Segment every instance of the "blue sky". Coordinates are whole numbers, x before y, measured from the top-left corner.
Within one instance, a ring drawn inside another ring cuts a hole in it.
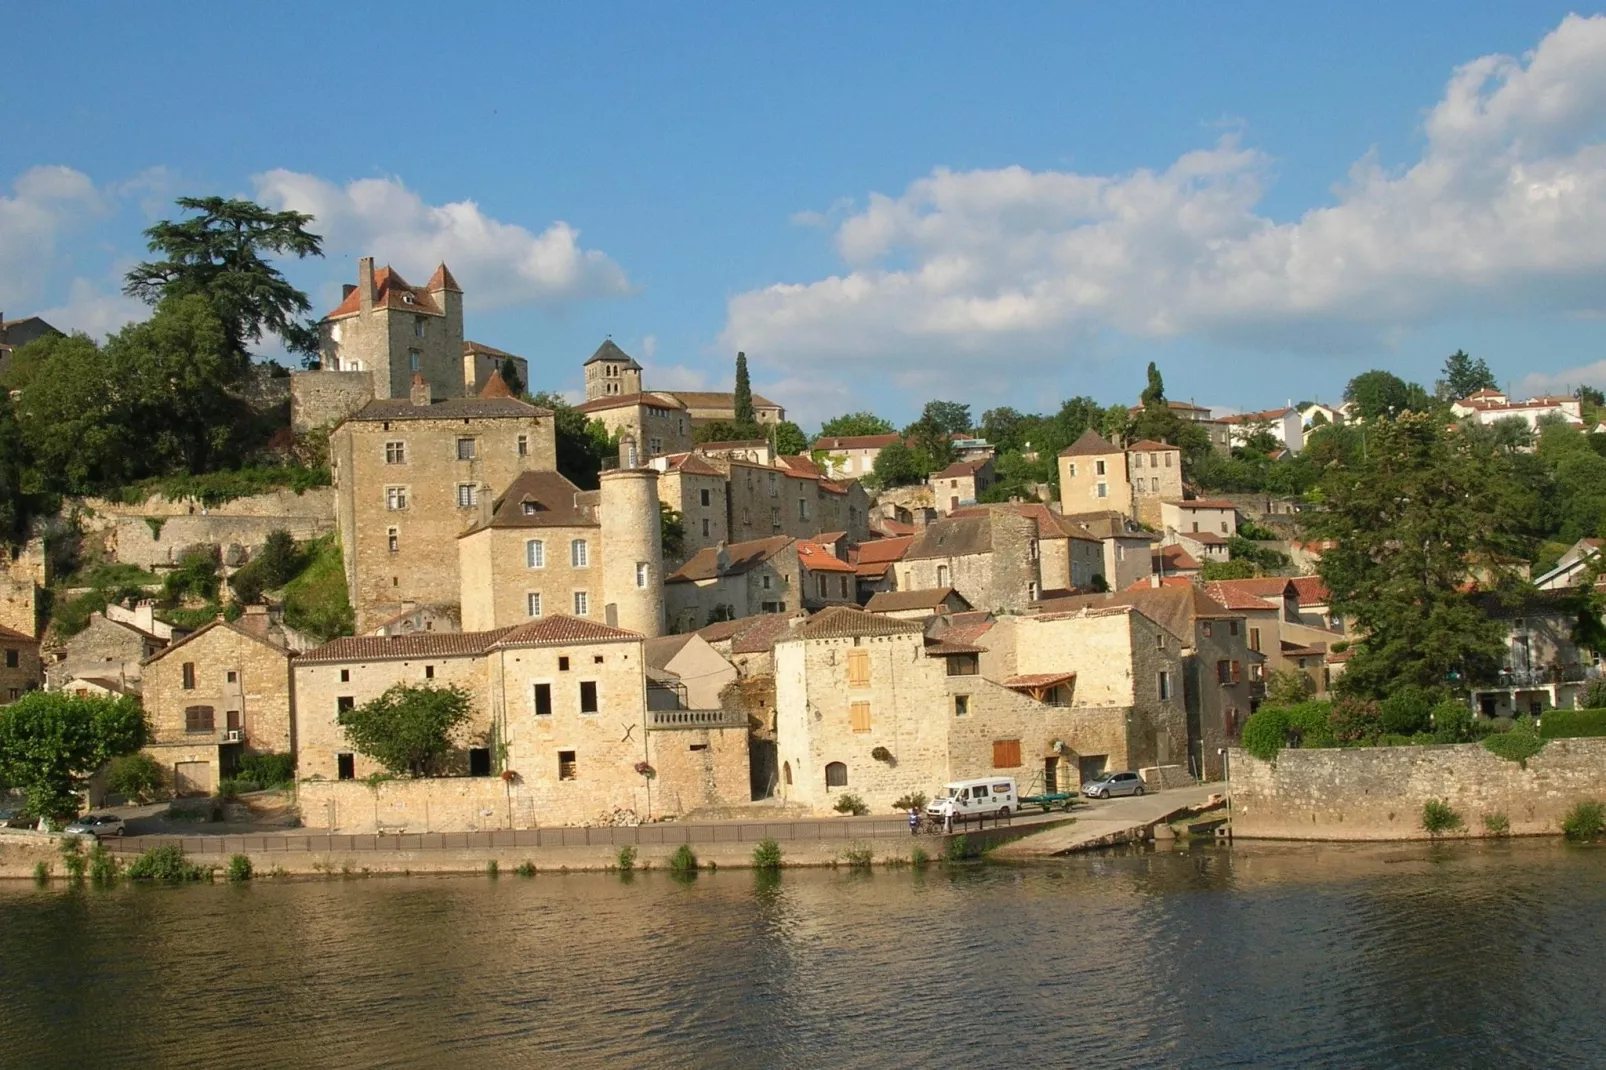
[[[139,232],[180,194],[235,194],[316,212],[328,258],[285,268],[326,309],[370,252],[419,283],[444,256],[468,292],[468,336],[528,356],[535,386],[575,391],[581,362],[608,333],[648,366],[648,387],[727,388],[734,351],[748,351],[756,384],[808,427],[845,408],[869,407],[903,422],[930,396],[1040,410],[1073,393],[1129,401],[1155,359],[1173,396],[1240,410],[1339,394],[1350,375],[1377,365],[1428,382],[1450,349],[1471,350],[1520,391],[1606,381],[1606,20],[1567,19],[1568,7],[1543,4],[1162,5],[1129,13],[1126,5],[813,4],[790,12],[745,5],[393,4],[382,7],[151,5],[8,5],[8,65],[0,111],[0,307],[8,317],[43,310],[59,325],[102,333],[142,311],[117,294],[119,274],[143,253]]]

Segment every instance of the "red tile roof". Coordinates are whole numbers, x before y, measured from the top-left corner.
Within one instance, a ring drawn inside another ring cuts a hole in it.
[[[450,633],[426,631],[386,636],[366,636],[342,637],[303,653],[296,658],[296,664],[349,661],[369,661],[429,657],[480,656],[513,628],[502,628],[488,631]]]
[[[872,531],[877,532],[888,538],[912,536],[916,530],[915,524],[889,519],[872,519],[869,524]]]
[[[1074,681],[1077,677],[1075,672],[1023,674],[1005,677],[1001,682],[1003,686],[1013,689],[1035,689],[1056,686]]]
[[[666,458],[666,469],[689,474],[705,476],[713,476],[723,478],[724,474],[701,456],[695,453],[682,453],[670,455]]]
[[[595,621],[559,614],[535,619],[506,631],[494,645],[499,648],[575,645],[607,642],[640,641],[644,637],[639,633],[613,627]]]
[[[856,571],[853,565],[839,559],[825,548],[813,542],[799,540],[797,544],[799,560],[804,567],[814,572],[837,572],[852,573]]]
[[[1181,451],[1178,446],[1151,440],[1140,440],[1129,444],[1126,448],[1129,452],[1146,451]]]
[[[1263,595],[1258,592],[1268,586],[1264,580],[1207,581],[1204,585],[1205,590],[1215,601],[1231,610],[1240,611],[1261,611],[1277,609],[1275,603],[1280,601],[1282,592],[1287,585],[1286,580],[1274,584],[1275,590]]]
[[[1331,600],[1331,595],[1324,582],[1319,576],[1299,576],[1291,579],[1299,595],[1299,602],[1300,606],[1327,605]]]
[[[776,461],[797,474],[818,477],[825,475],[820,466],[810,459],[802,456],[779,456]]]
[[[879,449],[899,440],[901,436],[895,433],[879,435],[835,437],[821,437],[814,442],[813,449],[820,450],[857,449]]]
[[[1157,580],[1162,587],[1188,587],[1193,585],[1193,580],[1187,577],[1175,576],[1162,576]],[[1127,591],[1135,591],[1153,588],[1153,579],[1141,579],[1128,586]],[[1196,562],[1194,567],[1198,567]]]
[[[483,398],[510,398],[515,396],[512,391],[500,374],[500,369],[494,369],[478,395]]]
[[[407,283],[396,271],[388,266],[375,270],[373,277],[375,296],[372,308],[390,308],[426,314],[444,315],[443,311],[426,288],[416,288]],[[325,319],[333,319],[356,314],[361,310],[361,288],[354,288]]]
[[[450,291],[462,294],[462,289],[458,284],[445,264],[441,262],[425,287],[428,292]]]
[[[1201,567],[1200,563],[1180,545],[1172,545],[1159,548],[1154,554],[1154,570],[1160,573],[1162,564],[1168,569],[1198,571]]]

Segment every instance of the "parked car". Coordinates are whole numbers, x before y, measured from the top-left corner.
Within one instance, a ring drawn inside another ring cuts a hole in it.
[[[1113,796],[1131,795],[1140,796],[1145,793],[1145,785],[1141,778],[1135,771],[1106,772],[1083,784],[1081,790],[1083,795],[1094,798],[1107,799]]]
[[[21,828],[31,828],[34,822],[21,813],[19,808],[8,806],[0,806],[0,827]]]
[[[115,815],[107,814],[90,814],[79,818],[68,824],[62,831],[69,835],[93,835],[97,840],[109,836],[123,836],[125,831],[123,819]]]

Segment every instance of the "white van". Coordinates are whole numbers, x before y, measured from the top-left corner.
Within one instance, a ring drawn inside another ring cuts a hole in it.
[[[929,816],[945,820],[950,814],[956,820],[984,816],[1008,816],[1018,808],[1016,781],[1008,776],[957,781],[947,784],[925,810]]]

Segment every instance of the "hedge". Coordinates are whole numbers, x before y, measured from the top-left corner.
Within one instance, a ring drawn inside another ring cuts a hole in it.
[[[1545,711],[1540,718],[1540,734],[1545,739],[1606,736],[1606,709],[1573,710],[1569,709],[1554,709]]]

